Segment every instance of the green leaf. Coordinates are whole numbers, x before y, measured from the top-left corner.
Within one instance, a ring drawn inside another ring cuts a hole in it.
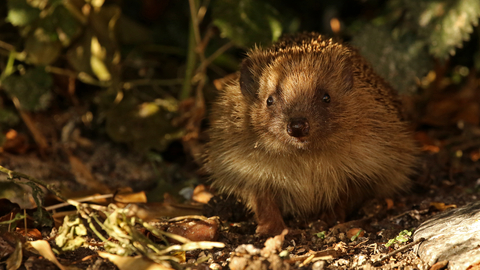
[[[37,210],[33,213],[34,223],[36,226],[41,227],[52,227],[53,225],[53,220],[50,214],[45,209],[41,207],[37,207]]]
[[[315,234],[318,238],[323,239],[325,239],[326,235],[325,231],[320,232]]]
[[[168,107],[161,104],[161,102],[149,103],[143,103],[136,97],[129,93],[125,93],[125,95],[119,103],[112,106],[107,113],[106,126],[106,130],[108,134],[114,141],[119,142],[127,143],[133,146],[136,150],[143,151],[154,149],[161,151],[165,149],[170,142],[181,137],[183,133],[179,128],[173,126],[171,122],[176,113],[171,111]]]
[[[40,9],[33,7],[27,3],[27,0],[8,0],[7,4],[8,8],[8,12],[7,19],[10,23],[16,26],[25,26],[29,24],[35,20],[39,18],[40,13]]]
[[[48,65],[54,62],[59,56],[61,52],[62,46],[59,40],[49,41],[43,38],[39,38],[40,35],[47,37],[43,34],[42,28],[37,28],[35,36],[33,33],[28,36],[25,42],[25,52],[27,52],[28,58],[30,62],[36,65]],[[41,34],[36,34],[40,32]]]
[[[223,36],[229,38],[237,45],[247,47],[251,47],[256,44],[268,45],[279,38],[283,31],[282,22],[277,19],[281,17],[278,11],[264,1],[256,0],[217,0],[213,6],[213,23],[220,28]]]
[[[35,68],[27,70],[24,75],[11,75],[3,80],[2,84],[6,92],[11,95],[17,97],[21,104],[23,109],[31,111],[36,111],[46,109],[49,105],[51,97],[51,89],[53,82],[50,74],[46,72],[43,67],[35,67]]]
[[[378,26],[368,25],[363,27],[354,37],[352,42],[356,47],[360,49],[361,54],[370,62],[376,72],[390,83],[394,89],[401,93],[412,92],[416,91],[416,78],[422,77],[429,71],[432,64],[425,44],[426,43],[410,32],[394,34],[387,26]]]
[[[388,247],[397,242],[400,243],[404,243],[410,240],[410,238],[412,234],[412,232],[408,230],[404,230],[400,232],[394,239],[390,239],[385,246]]]
[[[8,126],[12,126],[16,125],[19,121],[19,119],[18,115],[14,112],[6,109],[1,109],[0,107],[0,123],[2,127]]]
[[[77,21],[67,9],[63,6],[57,6],[51,16],[54,23],[57,34],[59,39],[64,47],[69,46],[73,39],[79,35],[81,31],[82,27],[81,23]]]
[[[420,25],[425,27],[429,34],[429,52],[436,57],[441,58],[446,58],[449,54],[454,55],[456,47],[461,47],[463,41],[468,40],[473,30],[473,26],[477,26],[480,13],[480,1],[476,0],[451,0],[447,1],[435,1],[428,4],[427,7],[420,16]]]

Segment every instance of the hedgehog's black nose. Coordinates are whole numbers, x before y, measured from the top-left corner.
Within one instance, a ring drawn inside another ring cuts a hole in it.
[[[293,118],[295,119],[291,119],[287,126],[287,132],[290,136],[295,137],[304,137],[308,135],[309,131],[309,125],[308,121],[304,118]]]

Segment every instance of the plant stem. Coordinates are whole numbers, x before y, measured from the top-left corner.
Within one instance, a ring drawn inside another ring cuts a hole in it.
[[[187,55],[187,60],[185,76],[182,89],[179,95],[179,100],[184,100],[188,98],[191,94],[192,82],[193,72],[194,74],[197,58],[195,50],[196,46],[193,22],[191,18],[192,23],[190,24],[189,31],[189,43]]]
[[[60,199],[65,202],[67,201],[67,198],[66,198],[57,191],[55,189],[53,186],[35,178],[22,173],[16,172],[5,168],[1,166],[0,167],[0,172],[2,172],[8,175],[8,179],[19,178],[23,178],[28,180],[47,189]]]

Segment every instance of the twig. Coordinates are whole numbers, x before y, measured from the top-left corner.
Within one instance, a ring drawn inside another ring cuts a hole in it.
[[[47,190],[51,192],[60,199],[65,202],[69,199],[66,198],[57,191],[55,190],[54,186],[53,186],[35,178],[22,173],[17,172],[7,169],[2,166],[0,166],[0,172],[2,172],[8,175],[8,179],[10,179],[19,178],[17,179],[23,178],[28,180],[47,189]]]
[[[0,48],[2,48],[9,51],[15,51],[15,47],[14,46],[10,44],[0,40]]]
[[[197,15],[198,15],[196,9],[195,0],[189,0],[189,4],[192,21],[193,27],[193,31],[195,39],[195,43],[198,47],[199,44],[201,44],[201,39],[199,27],[199,23]],[[205,59],[202,59],[202,53],[199,53],[200,56],[202,61]]]
[[[189,35],[187,59],[186,67],[185,76],[182,89],[179,95],[179,100],[183,100],[187,99],[190,95],[191,90],[192,86],[192,79],[196,64],[197,58],[196,60],[196,55],[195,48],[196,48],[194,32],[193,27],[194,29],[193,23],[191,23],[189,29]]]
[[[112,84],[108,81],[99,81],[95,79],[91,76],[84,72],[80,72],[78,73],[74,71],[60,68],[52,66],[46,66],[45,69],[47,72],[59,75],[71,77],[77,79],[82,82],[86,84],[102,87],[108,87]]]
[[[22,109],[20,102],[17,97],[13,96],[12,95],[12,100],[23,121],[31,133],[42,154],[43,154],[44,149],[45,151],[49,146],[47,140],[40,131],[34,123],[28,113]]]
[[[97,195],[85,197],[73,200],[76,202],[80,202],[92,201],[100,199],[104,199],[111,198],[115,195],[113,194],[106,194],[102,195]],[[46,211],[50,211],[53,210],[67,206],[72,205],[73,204],[69,202],[65,202],[63,203],[62,203],[50,206],[45,208]]]
[[[229,41],[231,42],[226,43],[202,62],[198,69],[199,72],[203,71],[204,73],[204,69],[213,62],[216,58],[222,54],[230,48],[233,47],[233,42]]]
[[[424,241],[425,239],[426,238],[421,238],[417,240],[400,248],[385,255],[379,259],[372,263],[373,266],[377,266],[380,262],[398,253],[408,249],[415,245],[416,245]]]

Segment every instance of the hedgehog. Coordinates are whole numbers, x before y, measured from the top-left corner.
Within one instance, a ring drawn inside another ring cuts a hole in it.
[[[304,33],[282,37],[278,42],[267,48],[256,47],[248,52],[241,65],[238,79],[232,82],[221,91],[212,106],[209,119],[210,126],[207,132],[209,136],[204,157],[204,167],[210,175],[212,186],[221,193],[234,196],[242,201],[254,214],[257,225],[256,233],[273,235],[280,234],[286,227],[283,217],[292,216],[300,220],[321,219],[331,224],[337,221],[342,222],[367,199],[374,197],[389,197],[409,187],[418,155],[418,149],[407,123],[402,116],[401,103],[397,94],[387,82],[379,76],[357,50],[342,42],[314,33]]]

